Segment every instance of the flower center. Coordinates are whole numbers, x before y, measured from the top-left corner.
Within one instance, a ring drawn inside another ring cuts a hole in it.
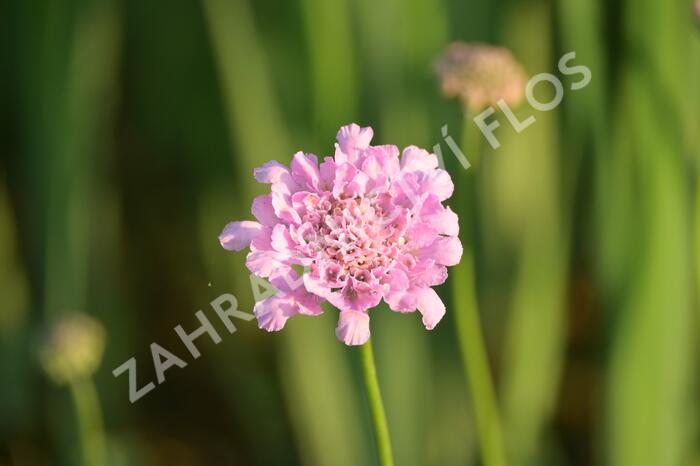
[[[344,282],[350,275],[358,282],[370,282],[374,271],[386,271],[395,263],[406,242],[404,236],[408,217],[406,209],[395,208],[388,212],[382,207],[389,204],[385,194],[368,197],[361,196],[339,199],[329,197],[319,199],[314,210],[307,212],[306,218],[315,220],[307,231],[313,239],[307,242],[314,245],[316,265],[324,264],[325,278],[330,282]]]

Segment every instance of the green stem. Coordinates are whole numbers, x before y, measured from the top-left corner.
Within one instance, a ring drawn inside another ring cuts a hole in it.
[[[700,304],[700,172],[696,179],[696,188],[695,211],[694,227],[695,263],[696,286],[698,294],[697,299]],[[700,311],[700,306],[697,310]]]
[[[371,342],[370,340],[361,347],[363,374],[367,397],[369,402],[373,425],[376,444],[377,444],[378,456],[380,466],[393,466],[394,462],[392,453],[391,444],[387,421],[378,381]]]
[[[70,387],[76,409],[83,461],[83,466],[106,466],[106,452],[102,414],[98,394],[93,381],[89,377],[71,382]]]
[[[465,122],[462,147],[466,149],[465,154],[472,164],[471,169],[467,171],[461,170],[456,178],[460,181],[456,189],[461,225],[461,230],[464,250],[461,262],[452,271],[452,287],[457,335],[465,371],[465,375],[469,385],[473,401],[477,433],[485,466],[503,466],[507,465],[500,419],[493,383],[482,333],[476,294],[473,232],[476,219],[476,205],[474,179],[478,164],[481,137],[473,121],[473,113],[465,110]]]

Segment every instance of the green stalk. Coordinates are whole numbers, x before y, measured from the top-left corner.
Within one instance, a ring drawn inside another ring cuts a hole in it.
[[[694,223],[694,232],[695,258],[694,256],[695,264],[696,289],[698,302],[700,304],[700,173],[698,173],[696,180],[696,191]],[[698,306],[698,310],[700,313],[700,306]]]
[[[371,341],[367,341],[361,348],[364,383],[372,417],[375,440],[377,445],[378,457],[380,466],[393,466],[394,462],[392,453],[391,444],[387,421],[378,381]]]
[[[458,165],[456,197],[459,202],[456,207],[460,216],[462,237],[464,250],[461,262],[452,269],[452,283],[453,301],[457,335],[465,372],[473,400],[476,425],[484,466],[506,466],[506,462],[501,425],[493,383],[489,367],[477,304],[474,264],[473,226],[476,219],[474,177],[479,155],[481,137],[473,121],[474,111],[465,110],[465,115],[462,146],[465,150],[465,155],[470,161],[473,167],[466,171]]]
[[[94,382],[89,378],[84,378],[70,383],[70,388],[73,399],[75,405],[84,466],[106,466],[106,452],[102,414],[99,398]]]

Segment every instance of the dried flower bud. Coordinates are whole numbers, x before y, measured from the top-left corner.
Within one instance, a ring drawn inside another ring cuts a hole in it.
[[[105,344],[105,330],[99,321],[85,314],[75,313],[66,316],[55,322],[49,329],[40,349],[39,354],[40,363],[47,374],[56,384],[60,385],[91,376],[96,370],[100,364]]]
[[[696,0],[694,8],[695,12],[696,22],[697,20],[698,25],[700,25],[700,0]]]
[[[510,107],[518,104],[523,98],[527,79],[527,75],[522,67],[507,49],[486,44],[476,43],[453,42],[447,48],[444,54],[436,63],[436,69],[441,81],[442,92],[449,97],[459,97],[469,109],[477,111],[494,104],[502,98]]]

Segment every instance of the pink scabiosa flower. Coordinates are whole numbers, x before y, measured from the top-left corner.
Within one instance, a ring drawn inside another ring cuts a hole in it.
[[[254,199],[251,210],[257,221],[238,221],[227,224],[219,238],[221,245],[228,250],[241,250],[250,246],[246,264],[252,274],[269,280],[280,292],[256,303],[254,311],[260,328],[269,331],[281,330],[289,318],[296,315],[320,315],[322,302],[327,301],[340,310],[336,336],[347,345],[363,345],[370,336],[368,311],[384,300],[392,310],[404,313],[418,310],[427,329],[433,329],[445,314],[445,306],[432,287],[443,283],[447,277],[447,267],[458,264],[462,255],[457,214],[441,204],[453,193],[453,184],[448,173],[438,167],[437,156],[415,146],[406,147],[402,153],[393,145],[372,146],[373,129],[352,124],[339,129],[334,157],[325,157],[319,165],[316,155],[300,152],[294,155],[289,168],[273,160],[254,171],[256,181],[271,184],[271,192]]]

